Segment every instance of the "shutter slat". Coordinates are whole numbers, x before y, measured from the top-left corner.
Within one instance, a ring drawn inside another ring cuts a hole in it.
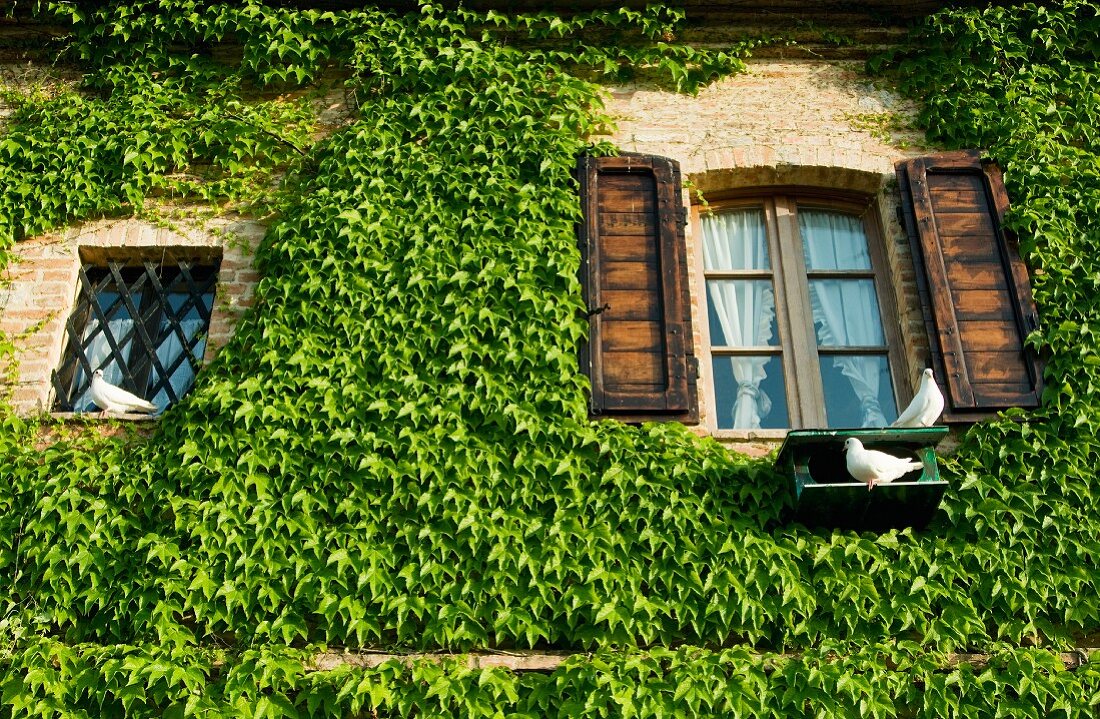
[[[598,231],[601,236],[609,234],[652,237],[656,230],[655,213],[651,212],[646,213],[630,212],[599,212],[599,220]]]
[[[658,321],[617,321],[603,320],[601,340],[605,349],[636,351],[641,351],[653,354],[658,354],[664,351],[664,339],[662,333],[662,323]]]
[[[944,420],[969,420],[1011,406],[1034,407],[1041,397],[1041,369],[1033,352],[1024,346],[1029,320],[1036,314],[1025,267],[1015,247],[1006,240],[999,223],[1008,205],[999,169],[984,166],[977,151],[962,151],[898,162],[897,169],[907,230],[910,236],[935,371],[947,386],[949,403]]]
[[[660,283],[660,277],[656,260],[650,263],[642,262],[607,262],[603,265],[601,281],[602,286],[609,289],[634,290],[650,292],[655,290],[659,291]],[[610,312],[615,312],[614,307]]]
[[[959,324],[960,336],[963,348],[969,354],[987,351],[1006,352],[1018,352],[1020,347],[1019,333],[1014,321],[990,321],[965,319],[959,313]]]
[[[619,395],[620,399],[627,400],[622,396],[625,388],[636,386],[645,387],[653,393],[663,391],[667,381],[664,365],[661,355],[653,352],[626,352],[605,350],[603,354],[605,363],[604,381],[617,389],[612,394]]]
[[[690,343],[690,322],[678,167],[668,159],[648,156],[628,155],[604,158],[582,158],[579,173],[585,219],[580,228],[586,300],[591,311],[589,339],[582,357],[590,376],[592,389],[591,408],[594,415],[614,416],[627,421],[664,418],[687,422],[696,422],[697,415]]]
[[[955,282],[952,297],[958,314],[970,320],[1007,320],[1011,322],[1015,321],[1015,314],[1011,306],[1011,298],[1005,287],[983,287],[979,289],[961,289]]]
[[[604,289],[601,293],[602,302],[600,306],[605,305],[615,312],[615,317],[620,320],[658,320],[662,317],[660,298],[651,294],[639,293],[629,290]]]
[[[606,261],[637,261],[655,264],[658,260],[657,243],[640,241],[638,236],[605,235],[602,239],[601,248],[602,258]]]

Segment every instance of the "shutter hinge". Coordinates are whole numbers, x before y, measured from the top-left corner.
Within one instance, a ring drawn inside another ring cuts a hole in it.
[[[689,378],[695,380],[699,379],[700,375],[700,363],[698,357],[692,356],[688,365]]]
[[[903,209],[900,205],[896,207],[896,217],[899,224],[904,228],[905,225]]]

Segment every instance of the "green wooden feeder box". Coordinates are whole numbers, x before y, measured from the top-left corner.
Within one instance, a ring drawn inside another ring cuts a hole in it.
[[[795,501],[796,520],[806,525],[877,531],[895,528],[924,527],[933,516],[947,487],[947,482],[940,478],[934,447],[948,432],[947,427],[907,428],[811,430],[793,430],[788,433],[776,459],[776,466],[790,477]],[[879,484],[869,491],[864,483],[855,481],[847,471],[843,443],[849,437],[856,437],[869,449],[874,449],[898,456],[915,458],[922,462],[924,468],[887,484]]]

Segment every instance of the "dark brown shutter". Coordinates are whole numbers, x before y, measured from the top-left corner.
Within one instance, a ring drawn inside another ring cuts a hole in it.
[[[999,168],[991,163],[983,164],[977,151],[958,151],[900,162],[896,167],[902,197],[903,217],[911,240],[935,373],[948,390],[947,421],[972,420],[1004,408],[1038,406],[1041,394],[1041,369],[1034,352],[1024,346],[1024,338],[1036,325],[1036,312],[1025,267],[1014,239],[1006,238],[1000,223],[1009,204]]]
[[[688,422],[697,421],[693,355],[683,229],[685,216],[682,202],[679,167],[673,160],[652,156],[624,155],[616,157],[582,157],[579,170],[583,218],[579,234],[584,262],[582,272],[590,323],[589,339],[582,356],[592,384],[591,410],[593,415],[614,416],[627,421],[670,419]]]

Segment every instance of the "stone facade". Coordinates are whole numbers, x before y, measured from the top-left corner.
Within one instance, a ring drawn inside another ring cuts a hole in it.
[[[63,231],[22,241],[14,247],[15,259],[8,268],[0,292],[0,329],[17,344],[11,402],[17,412],[25,414],[51,410],[54,400],[50,377],[60,362],[65,343],[65,322],[75,303],[80,261],[100,254],[124,251],[134,257],[154,260],[174,248],[184,248],[222,259],[203,362],[209,362],[230,338],[242,313],[251,305],[253,290],[260,277],[252,267],[252,251],[266,229],[257,222],[223,219],[206,222],[203,227],[159,226],[140,220],[105,220],[76,225]]]

